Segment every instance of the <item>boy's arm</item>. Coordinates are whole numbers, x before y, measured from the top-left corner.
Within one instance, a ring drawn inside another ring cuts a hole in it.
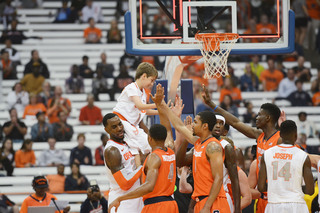
[[[145,110],[152,109],[156,108],[156,105],[154,103],[150,104],[146,104],[142,103],[140,97],[138,96],[131,96],[131,99],[134,103],[136,107],[140,110]]]
[[[158,115],[159,114],[158,110],[148,109],[147,111],[146,109],[146,114],[149,115]]]

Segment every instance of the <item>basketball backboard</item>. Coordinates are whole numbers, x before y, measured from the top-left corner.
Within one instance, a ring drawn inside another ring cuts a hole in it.
[[[290,0],[272,0],[264,1],[260,0],[242,1],[224,1],[160,0],[153,1],[143,0],[129,0],[129,10],[125,15],[126,52],[130,54],[135,55],[201,55],[199,48],[199,44],[194,38],[195,32],[202,31],[222,33],[227,32],[238,33],[240,38],[233,48],[230,54],[282,54],[294,52],[294,12],[290,10]],[[163,2],[168,3],[165,6]]]

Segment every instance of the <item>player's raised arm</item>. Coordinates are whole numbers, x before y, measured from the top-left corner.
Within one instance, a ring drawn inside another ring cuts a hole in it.
[[[214,180],[207,200],[202,210],[202,211],[206,212],[210,212],[210,210],[220,191],[223,183],[223,152],[222,148],[219,144],[215,142],[212,142],[207,145],[206,152],[206,154],[208,158],[210,164],[211,170],[212,175]]]
[[[122,162],[121,164],[122,157],[118,149],[114,147],[109,147],[105,150],[104,155],[106,164],[111,171],[114,178],[118,184],[121,189],[126,191],[130,189],[136,181],[140,178],[141,174],[141,166],[139,167],[135,170],[131,172],[129,172],[124,168]]]
[[[158,111],[162,111],[169,119],[174,128],[182,134],[189,143],[194,144],[198,137],[193,136],[193,134],[183,123],[180,118],[175,115],[163,100],[164,89],[159,83],[157,86],[157,90],[155,96],[151,96],[151,98],[156,105],[158,109]],[[161,96],[161,101],[160,99]]]
[[[264,158],[264,155],[262,155],[261,159],[261,163],[258,178],[258,189],[262,194],[262,192],[266,192],[267,190],[267,182],[266,184],[267,178],[267,173],[266,166]]]
[[[314,192],[314,184],[313,177],[311,169],[311,162],[309,156],[307,156],[303,166],[303,176],[305,184],[305,188],[304,186],[303,191],[305,194],[312,195]]]
[[[226,122],[239,131],[245,135],[250,138],[256,139],[261,133],[261,131],[248,125],[247,125],[239,120],[239,119],[230,113],[220,107],[214,103],[213,103],[211,99],[208,91],[206,87],[203,84],[203,91],[202,96],[204,100],[205,103],[216,112],[221,114],[226,120]]]

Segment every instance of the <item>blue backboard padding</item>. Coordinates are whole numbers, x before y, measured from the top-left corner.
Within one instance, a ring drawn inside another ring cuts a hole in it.
[[[169,49],[165,50],[161,49],[153,49],[133,48],[132,28],[131,23],[131,15],[130,11],[127,11],[124,16],[125,20],[125,30],[126,52],[131,55],[137,55],[141,56],[148,55],[162,55],[166,56],[175,55],[201,55],[200,49]],[[295,40],[295,16],[293,11],[289,9],[289,32],[288,45],[287,47],[268,49],[235,49],[231,50],[230,54],[237,55],[263,54],[280,54],[291,53],[296,49],[294,44]]]
[[[193,84],[191,79],[183,79],[180,81],[181,87],[181,98],[183,101],[184,105],[183,114],[194,114],[194,107],[193,90]]]

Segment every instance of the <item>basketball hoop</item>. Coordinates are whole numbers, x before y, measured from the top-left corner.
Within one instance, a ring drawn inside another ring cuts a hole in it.
[[[204,78],[209,79],[222,76],[224,77],[228,75],[227,59],[230,52],[233,46],[237,42],[239,35],[235,33],[198,33],[195,35],[195,39],[199,40],[200,48],[204,61],[205,69],[205,73]]]

